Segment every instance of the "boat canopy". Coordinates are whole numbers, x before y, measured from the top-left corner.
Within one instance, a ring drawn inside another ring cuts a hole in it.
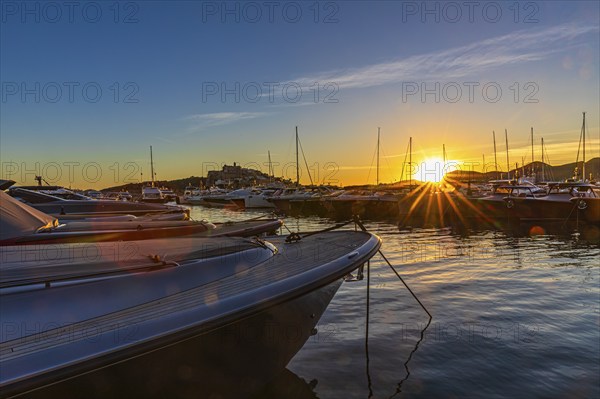
[[[54,227],[58,225],[58,220],[46,214],[16,200],[4,192],[0,190],[0,240],[9,239],[34,233],[41,229]]]

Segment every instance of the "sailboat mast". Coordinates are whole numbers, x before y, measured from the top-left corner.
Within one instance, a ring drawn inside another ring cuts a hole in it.
[[[584,183],[586,179],[586,173],[585,169],[586,165],[585,144],[586,141],[585,136],[585,112],[583,112],[583,122],[582,126],[583,142],[583,158],[582,173]]]
[[[541,172],[542,174],[541,181],[545,181],[545,173],[544,154],[544,139],[542,136],[541,141],[541,151],[542,172]]]
[[[534,172],[534,144],[533,131],[533,127],[531,127],[531,172],[532,176]]]
[[[272,181],[272,178],[274,174],[273,172],[271,158],[270,154],[270,150],[268,150],[268,166],[269,170],[268,171],[269,177],[269,181]]]
[[[409,188],[413,189],[412,188],[412,137],[410,137],[409,140],[409,176],[410,174],[409,181]]]
[[[482,161],[483,163],[482,172],[485,173],[485,154],[482,154]]]
[[[151,179],[152,187],[154,187],[154,176],[153,161],[152,146],[150,146],[150,150],[151,166]]]
[[[378,127],[378,131],[377,148],[377,185],[379,185],[379,163],[380,153],[379,155],[380,147],[380,127]]]
[[[497,155],[496,140],[495,135],[495,131],[493,131],[493,136],[494,154],[494,159],[495,161],[494,166],[496,173],[497,177],[498,175],[498,170]]]
[[[509,153],[508,140],[507,133],[507,129],[505,129],[505,133],[506,151],[507,171],[508,175],[508,179],[510,180],[510,170]]]
[[[443,167],[445,167],[446,159],[446,155],[445,144],[443,144]]]
[[[296,135],[295,133],[296,139],[296,169],[297,175],[296,182],[296,186],[299,187],[299,160],[298,141],[298,128],[296,125]]]

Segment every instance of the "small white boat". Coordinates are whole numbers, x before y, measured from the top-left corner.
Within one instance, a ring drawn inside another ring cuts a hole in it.
[[[207,207],[220,208],[230,208],[237,209],[237,205],[232,202],[230,196],[230,192],[224,189],[213,187],[206,192],[201,195],[197,204],[202,205]]]
[[[177,194],[172,190],[168,188],[164,187],[162,187],[159,189],[162,195],[166,202],[175,201],[173,202],[179,203],[179,198]]]
[[[246,189],[241,189],[230,192],[228,198],[241,209],[273,208],[275,208],[274,203],[269,201],[270,198],[276,190],[263,188],[250,188]]]
[[[164,196],[162,192],[159,188],[152,186],[147,186],[142,189],[142,196],[140,200],[141,202],[154,203],[164,203],[168,201]]]
[[[202,190],[197,187],[189,186],[185,188],[183,196],[179,199],[181,204],[194,205],[201,205],[205,203],[203,196]]]

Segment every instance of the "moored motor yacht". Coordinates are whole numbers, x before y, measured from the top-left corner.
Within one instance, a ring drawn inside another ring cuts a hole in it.
[[[524,195],[518,192],[516,196],[514,190],[507,196],[503,199],[506,207],[511,213],[512,217],[521,220],[550,221],[556,221],[577,220],[582,212],[589,206],[590,210],[584,214],[588,215],[582,218],[582,222],[589,217],[589,221],[594,221],[593,215],[597,212],[592,209],[598,197],[594,191],[593,186],[587,183],[575,182],[564,182],[560,183],[552,183],[548,184],[548,192],[545,194],[532,194]]]
[[[202,190],[200,188],[191,186],[187,186],[184,190],[184,194],[180,199],[180,204],[195,205],[201,205],[205,203]]]
[[[153,186],[147,186],[142,188],[142,195],[140,199],[141,202],[152,203],[165,204],[169,200],[164,196],[162,191],[158,188]]]
[[[225,374],[231,379],[221,385],[223,390],[229,389],[231,380],[244,380],[249,389],[259,386],[280,372],[311,335],[322,314],[342,282],[342,278],[371,258],[381,246],[379,238],[366,232],[332,231],[294,239],[279,237],[269,242],[256,239],[183,237],[129,242],[97,243],[94,247],[99,256],[89,257],[86,244],[56,244],[50,260],[43,246],[1,247],[0,310],[3,326],[0,337],[0,389],[3,396],[26,394],[51,384],[74,385],[81,389],[92,389],[98,383],[133,387],[147,385],[149,380],[160,387],[185,385],[186,378],[204,379],[219,383]]]
[[[529,183],[525,184],[506,184],[495,186],[490,194],[482,197],[470,198],[460,202],[458,212],[463,217],[468,218],[470,217],[489,221],[510,219],[516,217],[510,208],[511,203],[507,202],[507,198],[515,198],[542,197],[547,195],[546,190]]]
[[[93,200],[87,197],[75,193],[69,194],[69,199],[67,199],[45,193],[41,190],[33,190],[29,188],[21,187],[11,187],[8,191],[9,195],[45,213],[62,219],[73,218],[86,218],[95,217],[128,215],[141,216],[150,214],[159,215],[169,215],[179,219],[186,219],[189,215],[189,211],[181,207],[171,205],[109,200]],[[76,199],[73,195],[77,195]]]
[[[105,198],[114,200],[119,201],[132,201],[132,197],[130,193],[126,191],[121,191],[117,192],[109,192],[105,194]]]
[[[288,188],[279,190],[266,200],[273,203],[278,210],[290,214],[320,214],[323,208],[320,203],[322,197],[332,193],[331,188],[323,186],[307,186],[309,187]]]
[[[362,218],[392,218],[398,216],[398,210],[399,196],[391,192],[382,191],[354,190],[353,189],[336,196],[328,196],[323,198],[324,205],[329,211],[332,216],[343,219],[351,217],[353,215],[358,215]]]
[[[207,207],[222,208],[238,209],[238,206],[231,201],[230,192],[224,189],[216,188],[210,188],[208,192],[200,196],[200,200],[196,203]]]
[[[166,203],[172,201],[178,203],[179,203],[179,197],[174,191],[170,189],[165,187],[162,187],[159,189]]]
[[[274,203],[269,201],[269,199],[275,191],[274,189],[258,188],[251,188],[247,189],[241,189],[233,191],[228,194],[228,199],[241,209],[273,208],[275,208]]]
[[[20,202],[0,191],[0,210],[2,217],[2,222],[0,236],[0,246],[19,245],[36,245],[66,243],[93,243],[111,241],[129,241],[173,237],[192,236],[219,237],[223,236],[238,237],[248,237],[276,231],[283,223],[278,219],[260,218],[237,222],[229,222],[214,224],[203,221],[181,220],[164,220],[160,217],[152,216],[138,217],[130,216],[107,217],[61,221],[43,213]]]

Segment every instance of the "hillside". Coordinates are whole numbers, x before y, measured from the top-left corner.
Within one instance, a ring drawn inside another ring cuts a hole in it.
[[[190,176],[190,177],[181,179],[166,181],[168,180],[160,180],[155,182],[155,186],[160,187],[168,187],[177,193],[182,194],[187,186],[191,185],[198,187],[203,179],[195,176]],[[127,191],[133,195],[141,195],[142,188],[148,185],[147,181],[142,183],[133,183],[105,188],[101,190],[102,192],[121,191]]]
[[[181,195],[187,186],[193,186],[206,185],[206,177],[190,176],[191,177],[167,181],[166,180],[156,181],[155,185],[159,187],[166,186]],[[544,165],[546,180],[557,181],[561,181],[573,177],[573,172],[575,169],[575,162],[557,166]],[[470,173],[466,171],[454,171],[447,174],[450,179],[466,182],[468,180],[475,182],[500,178],[500,174],[495,172],[482,173],[474,171]],[[133,183],[105,188],[100,191],[104,192],[115,191],[127,191],[134,195],[141,194],[142,187],[149,183],[145,182],[143,183]],[[594,179],[600,179],[600,158],[595,158],[586,162],[586,174],[592,173]],[[537,173],[541,173],[542,167],[542,162],[534,162],[533,165]],[[396,187],[402,183],[391,183],[393,184],[381,185],[389,188]],[[532,163],[525,165],[525,172],[531,170]],[[372,187],[370,185],[358,186],[351,186],[351,187],[362,188]],[[511,177],[515,175],[514,168],[510,173]],[[501,177],[506,178],[505,172]],[[519,168],[519,174],[521,174],[521,168]]]

